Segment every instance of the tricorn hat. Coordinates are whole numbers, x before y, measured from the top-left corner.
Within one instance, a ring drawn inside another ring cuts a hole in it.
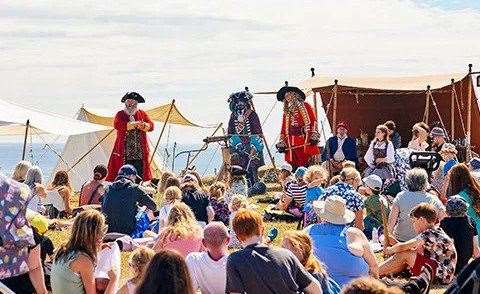
[[[136,92],[128,92],[122,97],[121,102],[123,103],[128,99],[136,100],[139,103],[145,103],[145,99],[139,94]]]
[[[300,96],[301,100],[305,101],[306,97],[305,93],[303,91],[296,87],[284,86],[277,92],[277,100],[279,101],[283,101],[285,98],[286,93],[290,92],[294,92],[298,94]]]

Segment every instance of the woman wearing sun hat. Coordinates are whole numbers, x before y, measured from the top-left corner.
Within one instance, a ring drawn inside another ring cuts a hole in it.
[[[315,201],[313,205],[319,217],[323,222],[309,226],[305,230],[313,240],[314,254],[318,259],[324,262],[334,280],[341,286],[346,284],[352,280],[369,274],[374,277],[378,277],[378,265],[373,252],[364,233],[360,230],[350,226],[355,218],[355,214],[346,207],[346,202],[342,197],[334,195],[329,197],[324,201]]]

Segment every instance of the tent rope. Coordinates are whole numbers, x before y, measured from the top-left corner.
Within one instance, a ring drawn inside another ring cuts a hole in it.
[[[431,92],[429,92],[430,98],[431,100],[438,117],[442,128],[443,129],[446,136],[447,141],[451,141],[449,140],[449,136],[442,118],[437,106],[437,105]]]
[[[278,100],[276,100],[274,104],[273,104],[271,108],[264,119],[261,125],[262,127],[263,128],[265,124],[275,108],[278,102]]]
[[[218,151],[220,146],[220,144],[216,144],[218,145],[216,146],[214,151],[211,156],[209,161],[202,175],[203,176],[205,176],[210,167],[212,163],[214,158]]]

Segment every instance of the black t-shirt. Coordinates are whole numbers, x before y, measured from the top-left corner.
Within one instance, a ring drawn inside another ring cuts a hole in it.
[[[278,293],[299,293],[313,282],[314,278],[304,268],[296,257],[289,251],[285,249],[272,247],[257,243],[248,246],[243,249],[233,253],[229,257],[227,261],[227,270],[226,293],[246,293],[253,294],[257,293],[261,294]]]
[[[207,195],[198,191],[190,189],[185,189],[182,194],[182,200],[186,205],[190,207],[195,216],[197,221],[208,223],[207,207],[209,206],[209,199]]]
[[[454,245],[457,252],[457,261],[456,266],[455,273],[458,273],[468,262],[473,254],[473,238],[476,234],[476,230],[475,228],[467,216],[463,217],[446,217],[441,221],[440,226],[445,232],[448,236],[454,240]]]

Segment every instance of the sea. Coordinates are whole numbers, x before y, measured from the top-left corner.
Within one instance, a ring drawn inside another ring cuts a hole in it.
[[[57,163],[62,153],[64,145],[63,143],[51,144],[31,143],[27,145],[25,159],[41,167],[46,177],[49,178]],[[172,170],[177,173],[185,168],[188,153],[178,154],[190,150],[197,150],[201,148],[201,145],[187,144],[176,144],[174,153],[178,155],[173,161],[174,148],[173,143],[168,146],[164,145],[159,147],[158,150],[163,166],[168,170]],[[211,144],[206,150],[201,152],[193,164],[201,176],[213,175],[217,173],[222,164],[221,147],[217,144]],[[23,143],[12,143],[0,143],[0,172],[9,175],[11,175],[15,166],[22,157]],[[275,153],[275,162],[282,162],[282,154]],[[266,164],[270,163],[267,152],[264,155]],[[192,152],[191,157],[196,153]]]

